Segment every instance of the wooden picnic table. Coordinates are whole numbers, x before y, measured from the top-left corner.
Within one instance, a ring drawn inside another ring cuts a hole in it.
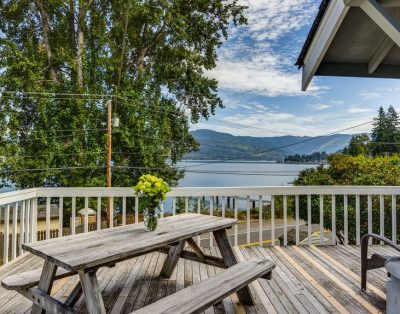
[[[45,260],[39,282],[37,287],[32,287],[22,293],[33,301],[32,313],[41,313],[43,309],[53,313],[74,313],[73,306],[83,292],[88,313],[106,313],[98,282],[96,272],[101,267],[111,267],[118,262],[158,250],[168,254],[161,271],[161,276],[170,277],[180,257],[215,266],[225,268],[235,265],[237,261],[226,235],[226,230],[235,224],[238,220],[197,214],[182,214],[160,219],[157,230],[150,232],[146,231],[142,224],[134,224],[60,238],[26,244],[22,244],[24,250],[41,257]],[[80,281],[64,304],[49,295],[54,281],[60,271],[72,274],[78,273]],[[192,238],[209,232],[213,233],[217,245],[223,258],[205,255]],[[239,300],[245,304],[253,304],[253,299],[247,286],[237,292]],[[192,251],[184,250],[185,242],[190,245]]]

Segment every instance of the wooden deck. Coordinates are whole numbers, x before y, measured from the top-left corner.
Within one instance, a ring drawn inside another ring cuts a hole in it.
[[[273,259],[277,266],[273,273],[273,280],[269,281],[261,279],[250,286],[257,300],[256,306],[243,308],[237,301],[236,294],[224,300],[223,304],[207,310],[206,313],[350,313],[385,312],[385,284],[387,277],[384,269],[374,270],[369,272],[367,293],[360,290],[360,248],[352,246],[320,246],[316,247],[261,247],[234,248],[241,260],[255,256]],[[151,303],[194,283],[214,275],[222,270],[181,259],[170,280],[158,278],[165,255],[157,252],[117,264],[114,268],[103,268],[99,270],[99,281],[106,308],[108,313],[127,313]],[[0,313],[29,313],[31,302],[16,292],[8,291],[0,287]],[[12,274],[41,267],[42,260],[27,253],[12,262],[0,268],[0,280]],[[57,281],[51,293],[56,297],[65,300],[78,280],[77,275]],[[395,256],[394,251],[385,246],[373,246],[369,250]],[[76,305],[78,312],[86,313],[85,304],[82,296]],[[210,253],[218,255],[215,249],[204,249]]]

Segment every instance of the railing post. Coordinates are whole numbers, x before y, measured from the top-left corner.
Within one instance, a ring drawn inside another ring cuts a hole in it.
[[[357,194],[356,197],[356,245],[360,245],[360,195]]]
[[[114,226],[114,197],[110,197],[110,214],[109,212],[110,220],[110,228],[113,228]]]
[[[26,204],[26,200],[24,200],[21,205],[22,205],[21,209],[20,220],[20,234],[19,249],[19,255],[23,254],[22,253],[22,245],[24,242],[25,224],[25,216]]]
[[[123,226],[126,225],[126,197],[123,197],[122,199],[123,203],[122,208],[122,224]]]
[[[185,213],[188,213],[189,207],[189,201],[188,197],[185,197]]]
[[[17,254],[17,228],[18,210],[18,202],[17,202],[14,204],[13,211],[12,234],[12,245],[11,249],[12,253],[11,256],[11,260],[15,259]]]
[[[385,236],[384,229],[385,225],[384,218],[384,195],[381,194],[380,197],[380,236],[384,237]],[[380,243],[380,245],[382,245],[384,244],[381,240]]]
[[[259,195],[259,246],[263,246],[263,202],[262,195]]]
[[[247,243],[250,243],[251,241],[250,237],[251,235],[251,225],[250,208],[250,196],[247,196],[246,201],[246,236]]]
[[[274,246],[275,246],[275,199],[274,195],[271,195],[271,232],[270,230],[271,236],[271,245]]]
[[[101,197],[97,197],[97,220],[96,218],[97,222],[97,230],[101,230]]]
[[[348,196],[346,193],[344,196],[344,244],[347,245],[348,245]]]
[[[135,198],[135,224],[139,223],[139,198],[137,195]]]
[[[59,232],[58,233],[58,237],[60,238],[64,235],[62,234],[63,228],[63,203],[64,198],[62,197],[60,197],[59,200],[59,214],[58,212],[59,219],[59,223],[58,228]]]
[[[335,245],[336,243],[336,195],[333,195],[331,196],[332,200],[332,205],[331,203],[332,209],[332,215],[331,220],[332,218],[331,224],[332,222],[331,238],[332,244]]]
[[[46,240],[50,239],[50,221],[51,217],[50,213],[51,201],[50,197],[47,197],[46,200],[46,210],[45,214],[46,232]]]
[[[225,218],[225,211],[226,201],[226,197],[222,196],[224,197],[221,197],[221,201],[222,213],[222,218]]]
[[[296,237],[296,245],[299,245],[300,240],[299,227],[299,195],[295,195],[295,213]]]
[[[368,228],[368,233],[371,234],[372,232],[372,195],[368,195]],[[369,245],[373,244],[372,243],[372,238],[370,238],[369,241]]]
[[[395,243],[397,243],[397,219],[396,206],[397,208],[396,199],[396,195],[392,195],[392,241]]]
[[[74,235],[76,230],[75,231],[76,223],[76,197],[72,197],[72,206],[71,223],[71,234]]]
[[[31,199],[27,199],[29,200],[26,200],[26,207],[25,224],[25,232],[24,243],[30,241],[30,219],[31,203]]]
[[[238,244],[238,227],[236,223],[234,226],[234,245],[237,246]],[[238,219],[238,212],[237,201],[237,197],[235,196],[233,201],[234,203],[234,219]]]
[[[84,205],[85,209],[84,214],[85,212],[84,219],[84,233],[87,233],[89,231],[88,224],[88,216],[89,202],[88,197],[85,197]]]
[[[287,246],[287,197],[285,194],[283,197],[283,245],[286,246]]]
[[[210,216],[213,216],[213,212],[214,200],[213,196],[210,196],[210,213],[209,211]],[[211,231],[209,234],[210,247],[213,247],[213,235]]]
[[[201,212],[201,198],[199,197],[197,197],[197,213],[200,214]],[[201,235],[197,236],[197,242],[200,247],[201,241],[200,236]]]
[[[312,223],[311,216],[311,195],[307,195],[307,214],[308,232],[308,245],[311,245],[311,236],[312,226],[311,221]]]
[[[7,204],[5,208],[4,223],[4,243],[3,250],[4,248],[3,255],[3,264],[7,264],[9,260],[8,252],[9,250],[9,218],[10,204]]]
[[[172,211],[173,215],[176,215],[176,199],[177,198],[173,197],[172,202]]]
[[[320,200],[320,222],[319,226],[320,238],[320,245],[324,244],[323,243],[324,237],[324,200],[323,195],[321,195],[319,196]]]

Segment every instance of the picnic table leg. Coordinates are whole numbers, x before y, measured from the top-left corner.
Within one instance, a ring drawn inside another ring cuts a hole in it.
[[[78,271],[79,277],[83,292],[87,309],[89,314],[105,314],[106,312],[102,296],[99,287],[96,275],[96,271],[92,271],[86,272],[82,271]]]
[[[185,241],[179,241],[177,245],[174,245],[170,247],[167,257],[164,263],[161,271],[160,276],[165,278],[169,278],[172,274],[175,268],[181,253],[184,247]]]
[[[227,237],[226,230],[224,229],[222,230],[218,230],[213,232],[216,242],[226,266],[230,267],[238,263],[238,261],[234,253]],[[254,305],[254,301],[248,286],[247,286],[237,291],[237,295],[239,300],[242,304],[249,305]]]
[[[57,269],[57,266],[47,260],[45,260],[45,261],[40,279],[38,285],[38,289],[49,295],[50,295],[54,280]],[[33,304],[31,311],[31,314],[36,314],[45,313],[46,311],[42,309],[39,305]]]

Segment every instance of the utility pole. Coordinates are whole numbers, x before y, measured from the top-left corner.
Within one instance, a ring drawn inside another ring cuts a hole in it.
[[[107,117],[107,166],[106,170],[107,182],[107,187],[110,188],[112,184],[111,179],[111,173],[112,151],[112,138],[111,140],[112,132],[112,103],[111,99],[107,101],[107,108],[108,112]],[[111,207],[110,198],[108,195],[107,200],[107,225],[109,228],[110,224],[110,215]]]

